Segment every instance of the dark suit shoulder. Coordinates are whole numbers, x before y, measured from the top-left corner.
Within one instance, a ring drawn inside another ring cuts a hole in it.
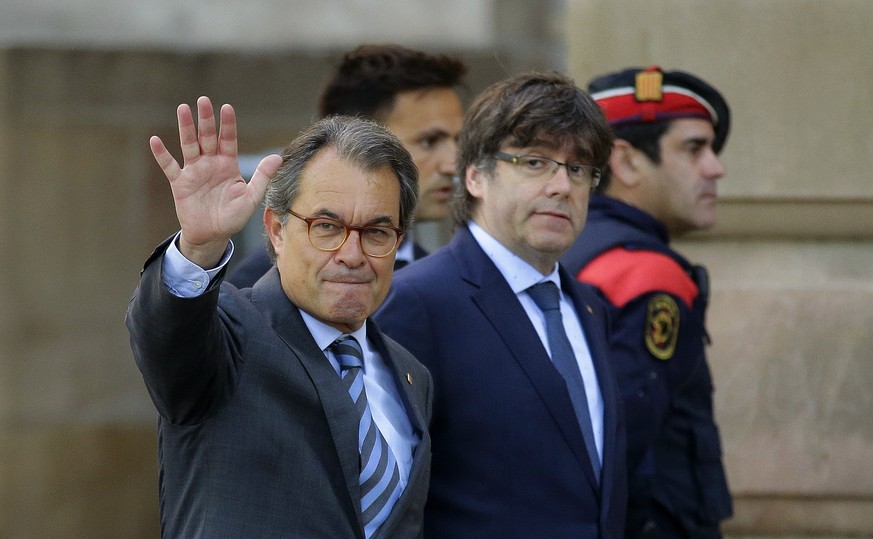
[[[226,281],[234,285],[238,288],[252,287],[273,265],[265,248],[261,248],[245,256],[234,269],[229,272]]]
[[[414,264],[405,267],[403,273],[396,273],[394,277],[395,282],[401,280],[411,282],[421,281],[423,279],[431,278],[436,275],[452,273],[455,265],[452,261],[451,254],[444,248],[442,248],[423,258],[416,259]]]
[[[582,283],[570,280],[569,286],[572,291],[570,294],[575,301],[583,303],[586,308],[589,307],[599,315],[606,312],[606,304],[600,294],[598,289],[586,283]]]

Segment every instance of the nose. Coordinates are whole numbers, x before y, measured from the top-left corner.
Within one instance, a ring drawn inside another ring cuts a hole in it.
[[[345,241],[335,253],[334,258],[336,262],[341,263],[351,268],[359,267],[365,262],[366,257],[362,249],[360,232],[355,230],[350,230],[348,236]]]
[[[546,183],[545,186],[546,192],[548,196],[552,196],[559,195],[564,196],[569,193],[573,185],[572,181],[569,176],[569,172],[565,165],[558,165],[556,171]]]
[[[438,170],[443,175],[452,176],[456,173],[457,151],[457,142],[453,139],[448,139],[438,158]]]
[[[710,149],[706,158],[704,161],[704,174],[709,179],[721,179],[726,173],[726,168],[723,162],[717,154],[711,149]]]

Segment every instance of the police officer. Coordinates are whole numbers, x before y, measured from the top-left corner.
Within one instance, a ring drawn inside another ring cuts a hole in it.
[[[604,111],[616,134],[609,164],[591,201],[586,228],[562,261],[578,279],[596,286],[610,307],[612,360],[625,404],[628,433],[629,500],[626,537],[667,538],[720,538],[720,522],[732,515],[732,504],[722,463],[721,444],[713,415],[711,374],[704,354],[708,339],[704,323],[708,289],[705,269],[693,265],[669,246],[670,239],[690,231],[710,228],[716,221],[717,183],[726,170],[718,156],[728,135],[730,116],[725,100],[715,88],[691,74],[654,67],[628,69],[598,77],[589,84],[589,91]]]

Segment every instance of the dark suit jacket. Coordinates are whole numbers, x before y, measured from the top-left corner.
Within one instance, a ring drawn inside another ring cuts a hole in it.
[[[170,538],[284,538],[288,537],[363,538],[359,491],[358,416],[338,376],[308,331],[297,307],[290,302],[281,287],[275,268],[253,288],[242,292],[230,285],[214,285],[201,297],[184,299],[173,296],[160,281],[162,247],[151,257],[142,274],[142,280],[130,304],[126,321],[134,355],[159,414],[160,503],[162,536]],[[431,443],[426,428],[430,415],[432,384],[429,374],[405,349],[381,334],[375,324],[368,321],[368,336],[391,367],[412,424],[422,438],[415,451],[408,484],[379,533],[380,537],[415,537],[421,535],[421,516],[428,484]]]
[[[236,267],[228,273],[226,281],[240,288],[252,287],[273,265],[265,248],[258,249],[244,257]],[[417,260],[427,255],[427,251],[417,243],[413,242],[413,259]],[[406,265],[406,263],[398,263],[401,261],[395,261],[394,269],[396,270]]]
[[[605,406],[602,484],[598,489],[564,380],[554,367],[528,316],[501,274],[465,227],[460,228],[450,244],[395,275],[392,292],[375,317],[385,332],[409,349],[432,372],[436,392],[431,432],[433,447],[431,486],[425,512],[425,536],[436,538],[622,538],[626,500],[625,441],[623,417],[617,389],[608,365],[604,309],[592,290],[561,271],[562,287],[576,306],[593,359]]]

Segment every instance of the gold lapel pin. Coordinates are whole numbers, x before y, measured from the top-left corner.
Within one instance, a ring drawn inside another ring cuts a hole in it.
[[[407,373],[406,375],[406,379],[409,384],[412,385],[413,383],[413,379],[411,373]]]
[[[590,305],[586,305],[587,311],[591,314],[593,314],[593,310],[591,306]]]

